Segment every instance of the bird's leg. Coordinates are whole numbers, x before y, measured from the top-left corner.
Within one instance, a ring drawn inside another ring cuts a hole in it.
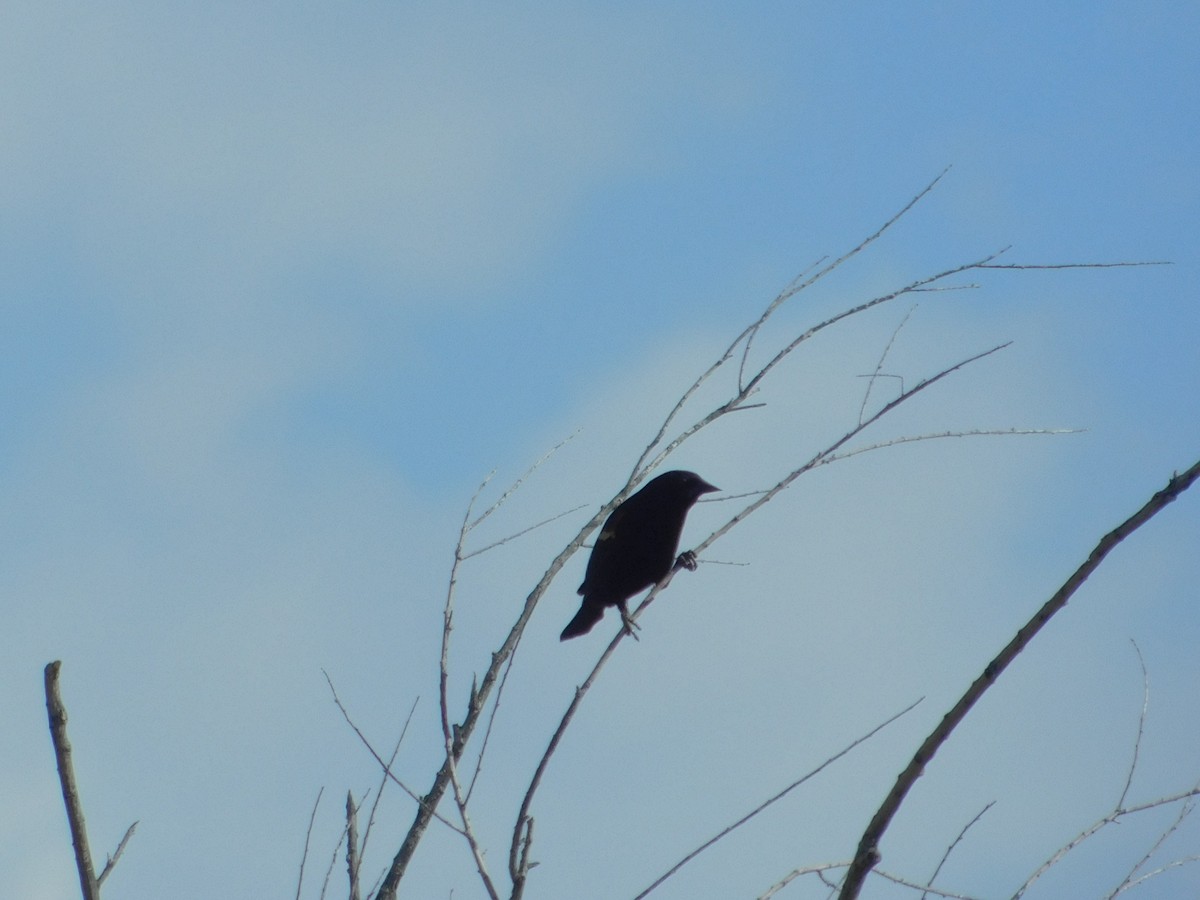
[[[631,618],[625,602],[620,602],[618,606],[621,615],[624,631],[635,640],[640,640],[637,635],[636,631],[641,629]]]
[[[698,567],[698,562],[695,554],[691,549],[679,555],[675,563],[675,569],[684,568],[690,571],[696,571]]]

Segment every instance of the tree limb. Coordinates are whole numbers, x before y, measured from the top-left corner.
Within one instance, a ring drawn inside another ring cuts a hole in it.
[[[1182,474],[1176,474],[1135,513],[1102,538],[1085,561],[1017,633],[1008,644],[989,664],[919,748],[864,832],[839,894],[840,900],[856,900],[867,875],[880,861],[879,842],[909,791],[944,742],[1003,671],[1074,594],[1117,545],[1152,518],[1200,478],[1200,459]]]

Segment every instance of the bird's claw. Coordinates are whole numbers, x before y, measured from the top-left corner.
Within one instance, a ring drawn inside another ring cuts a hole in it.
[[[640,641],[637,632],[641,627],[634,622],[626,608],[620,607],[621,618],[624,632],[634,639]]]
[[[697,570],[698,566],[697,557],[693,551],[689,550],[679,555],[675,564],[676,569],[683,568],[693,572]]]

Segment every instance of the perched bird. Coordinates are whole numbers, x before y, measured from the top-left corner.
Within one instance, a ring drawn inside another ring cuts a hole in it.
[[[606,606],[618,606],[627,628],[631,625],[626,604],[628,599],[665,578],[675,564],[677,549],[687,513],[702,494],[718,490],[691,471],[668,471],[655,478],[617,507],[603,525],[588,561],[583,582],[577,592],[584,597],[580,610],[562,632],[560,639],[565,640],[587,633],[602,617]],[[694,555],[679,562],[690,569],[695,569]]]

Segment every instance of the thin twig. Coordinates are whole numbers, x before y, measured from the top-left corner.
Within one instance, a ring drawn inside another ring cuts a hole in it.
[[[698,555],[727,533],[740,522],[774,498],[804,473],[827,463],[831,459],[835,459],[842,447],[902,404],[960,369],[1008,347],[1011,342],[1006,342],[962,360],[921,381],[888,403],[820,451],[803,464],[790,472],[696,546],[693,551]],[[653,591],[633,614],[633,619],[647,605],[654,595]]]
[[[700,854],[786,796],[796,788],[808,781],[835,762],[916,707],[925,698],[920,698],[904,709],[893,715],[828,758],[819,765],[769,798],[687,854],[636,896],[633,900],[642,900]]]
[[[1075,434],[1083,433],[1086,429],[1068,428],[1011,428],[951,430],[913,435],[905,435],[831,454],[823,458],[822,465],[844,460],[866,453],[908,443],[949,438],[960,438],[986,436],[1018,436]]]
[[[342,843],[347,839],[347,835],[350,824],[348,819],[343,825],[340,833],[334,842],[329,861],[318,897],[318,900],[325,900],[339,856],[341,852]]]
[[[770,900],[793,881],[806,875],[815,875],[835,893],[837,889],[837,883],[827,877],[827,873],[849,868],[851,862],[843,862],[819,864],[795,869],[765,891],[756,900]],[[922,885],[914,881],[886,871],[875,869],[872,874],[900,886],[929,893],[947,900],[979,900],[971,895],[960,894]]]
[[[1036,881],[1071,851],[1105,827],[1129,815],[1158,808],[1186,800],[1200,795],[1200,784],[1186,791],[1145,803],[1112,811],[1086,828],[1059,849],[1040,866],[1029,877],[1012,896],[1011,900],[1019,900]]]
[[[879,842],[910,789],[957,726],[1004,670],[1055,614],[1064,607],[1072,596],[1118,544],[1152,518],[1189,487],[1200,475],[1200,459],[1181,475],[1174,475],[1165,487],[1156,493],[1134,514],[1102,538],[1086,560],[1022,628],[991,662],[922,744],[871,821],[860,840],[853,864],[848,872],[840,894],[842,900],[856,900],[867,874],[880,861]]]
[[[296,900],[300,900],[303,884],[304,872],[308,854],[313,827],[315,819],[324,788],[322,787],[318,792],[315,802],[310,815],[310,819],[306,830],[304,846],[302,857],[299,868],[299,873],[296,891]]]
[[[351,718],[348,712],[339,697],[327,671],[322,669],[322,673],[325,677],[335,703],[347,724],[351,727],[360,741],[380,766],[386,779],[390,780],[402,789],[406,794],[420,805],[423,799],[406,785],[393,771],[389,762],[385,762],[382,757]],[[441,815],[434,815],[437,819],[452,830],[459,831],[459,827]]]
[[[66,726],[68,717],[59,689],[59,676],[62,662],[57,660],[46,665],[44,671],[44,685],[50,733],[55,753],[61,788],[71,836],[83,900],[99,900],[99,887],[93,866],[82,805],[74,775],[71,745],[68,738]]]
[[[805,875],[816,874],[827,884],[823,876],[825,872],[849,867],[850,862],[842,862],[821,864],[794,869],[760,895],[756,900],[769,900],[795,880]]]
[[[501,702],[503,693],[516,658],[516,647],[509,657],[497,687],[494,700],[492,704],[476,761],[466,792],[466,799],[469,801],[482,770],[484,760]]]
[[[519,477],[506,489],[496,501],[473,521],[470,521],[465,530],[470,532],[499,509],[524,482],[531,475],[558,450],[575,437],[579,433],[576,431],[553,446],[540,457]],[[484,480],[476,494],[476,498],[482,490],[495,474],[493,470]]]
[[[1137,730],[1132,756],[1126,779],[1116,806],[1117,810],[1124,806],[1137,768],[1149,704],[1150,690],[1148,674],[1143,656],[1135,640],[1130,640],[1136,654],[1142,676],[1143,700],[1139,715]]]
[[[451,725],[448,696],[450,639],[453,628],[453,605],[459,567],[464,560],[463,546],[471,526],[470,517],[478,491],[467,507],[455,549],[444,605],[439,675],[439,710],[443,736],[445,757],[451,786],[462,826],[461,831],[467,842],[482,882],[491,900],[499,900],[499,894],[489,874],[482,850],[471,824],[467,802],[457,772],[457,762],[463,750],[456,728]],[[516,489],[516,485],[504,496]]]
[[[576,688],[573,698],[551,738],[549,745],[539,761],[521,804],[514,829],[509,854],[509,871],[514,886],[511,900],[520,900],[528,872],[528,852],[531,841],[532,818],[529,813],[533,798],[541,782],[550,759],[553,755],[583,698],[628,631],[622,628],[610,642],[584,682]]]
[[[1161,875],[1174,868],[1200,861],[1200,855],[1189,855],[1164,864],[1161,866],[1142,875],[1122,888],[1121,891],[1129,890],[1138,886],[1143,883]]]
[[[365,854],[376,818],[376,814],[400,748],[412,719],[419,697],[414,699],[388,761],[384,766],[379,785],[375,793],[367,823],[358,852],[358,864],[356,868],[356,878],[361,870],[362,860]]]
[[[952,853],[964,838],[967,832],[994,806],[996,801],[989,802],[969,821],[963,827],[955,838],[946,849],[929,879],[925,888],[922,893],[921,900],[925,900],[928,893],[934,891],[933,884]]]
[[[1163,831],[1143,856],[1131,869],[1120,885],[1109,894],[1107,900],[1112,900],[1131,885],[1138,871],[1142,869],[1163,844],[1183,823],[1194,809],[1195,803],[1192,797],[1180,803],[1180,809],[1173,823]]]
[[[868,385],[864,393],[860,407],[858,418],[858,423],[862,423],[865,412],[873,387],[881,372],[885,361],[893,346],[899,334],[917,308],[917,304],[914,303],[905,314],[890,336],[877,362],[874,372],[869,376]],[[903,392],[903,381],[901,381],[901,392]]]
[[[105,880],[114,868],[117,862],[123,853],[130,839],[133,835],[139,822],[135,820],[129,827],[119,842],[117,848],[111,856],[107,857],[105,865],[103,869],[97,877],[97,887],[102,886]]]
[[[671,424],[697,390],[728,360],[742,341],[749,342],[782,304],[828,275],[871,245],[907,213],[935,187],[949,170],[949,165],[880,227],[854,247],[803,281],[795,279],[774,298],[757,320],[741,332],[731,343],[722,355],[685,390],[635,464],[629,480],[636,483],[638,476],[654,470],[669,453],[702,425],[694,425],[661,450],[651,463],[646,462],[655,447],[659,446]],[[836,319],[810,330],[764,367],[748,382],[743,383],[743,370],[739,371],[735,398],[724,405],[730,409],[736,407],[753,392],[766,373],[800,342]],[[743,354],[742,370],[748,353],[748,346]],[[862,310],[855,309],[845,314],[850,315]],[[710,421],[721,413],[704,418]]]
[[[506,544],[547,524],[554,522],[583,508],[587,504],[581,504],[545,519],[475,550],[461,554],[461,560],[466,560]]]
[[[905,295],[927,287],[941,280],[977,267],[996,258],[1009,248],[1004,248],[982,259],[945,270],[934,275],[919,279],[895,291],[874,298],[847,309],[812,326],[785,345],[743,385],[739,385],[738,393],[712,410],[689,427],[681,431],[669,442],[663,445],[653,459],[642,467],[640,477],[658,467],[667,457],[698,432],[723,416],[740,408],[746,399],[757,391],[762,381],[799,346],[825,329],[843,320]],[[707,378],[716,367],[717,363],[701,378]],[[652,449],[652,445],[643,452],[643,459]]]
[[[1094,269],[1172,265],[1173,261],[1165,260],[1156,261],[1134,261],[1099,263],[1071,263],[1049,264],[989,264],[978,267],[985,269],[1041,270],[1079,269],[1077,268]]]

